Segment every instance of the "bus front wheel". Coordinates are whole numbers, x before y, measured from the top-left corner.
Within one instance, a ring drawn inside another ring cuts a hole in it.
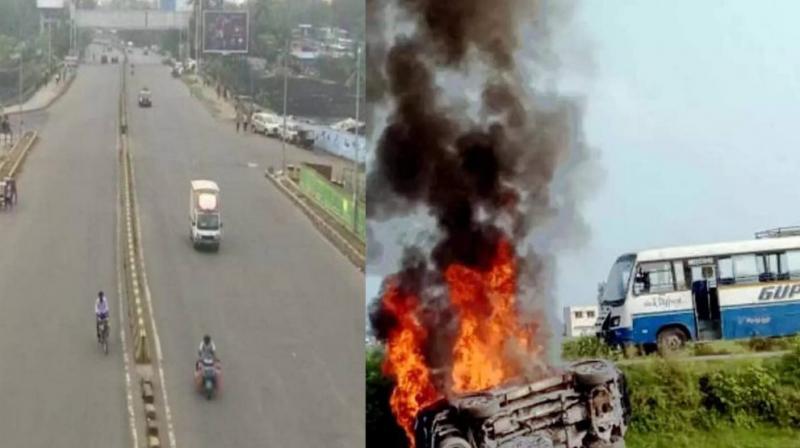
[[[686,334],[681,329],[672,327],[674,328],[668,328],[661,331],[658,336],[658,349],[661,354],[668,354],[677,351],[683,347],[687,339]]]

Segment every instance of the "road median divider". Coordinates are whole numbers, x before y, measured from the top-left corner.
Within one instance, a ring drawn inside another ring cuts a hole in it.
[[[127,113],[126,60],[122,65],[122,76],[119,104],[119,139],[121,214],[119,221],[122,231],[120,245],[123,270],[125,274],[125,294],[127,306],[127,315],[132,342],[132,351],[139,379],[141,406],[144,416],[145,447],[157,448],[162,446],[159,417],[161,413],[157,412],[155,396],[159,383],[153,373],[156,361],[156,341],[149,329],[155,330],[152,315],[142,252],[141,233],[138,216],[138,205],[135,192],[135,178],[129,142],[129,133]],[[166,427],[171,431],[169,420]],[[165,395],[165,408],[167,408]]]
[[[4,178],[8,176],[14,177],[18,175],[21,170],[23,163],[32,147],[38,139],[38,133],[35,131],[27,131],[7,153],[6,156],[0,164],[0,178]]]

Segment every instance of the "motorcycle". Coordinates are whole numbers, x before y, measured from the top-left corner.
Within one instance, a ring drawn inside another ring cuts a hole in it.
[[[104,319],[98,319],[98,326],[99,330],[100,338],[98,342],[102,347],[105,354],[108,354],[109,325],[107,317]]]
[[[203,393],[206,396],[207,400],[211,400],[218,391],[221,383],[221,366],[220,361],[212,358],[203,358],[197,362],[195,370],[195,382],[199,392]]]

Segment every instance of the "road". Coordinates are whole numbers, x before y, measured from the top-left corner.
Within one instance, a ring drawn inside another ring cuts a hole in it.
[[[322,236],[299,210],[264,178],[263,170],[269,165],[280,166],[281,152],[279,142],[251,134],[237,134],[230,123],[217,122],[156,57],[133,56],[135,75],[129,79],[129,121],[148,277],[155,308],[155,317],[165,358],[164,368],[178,446],[196,447],[317,446],[350,448],[364,445],[364,276]],[[192,178],[211,178],[219,183],[222,194],[224,234],[220,253],[197,253],[189,243],[188,190]],[[210,403],[192,390],[191,375],[198,345],[204,332],[213,335],[223,362],[224,380],[222,395]],[[136,107],[136,93],[145,84],[152,90],[153,108],[143,109]]]
[[[47,111],[26,115],[26,122],[39,128],[41,139],[27,160],[19,184],[20,202],[16,210],[0,213],[2,248],[0,256],[0,351],[3,356],[0,371],[0,445],[12,447],[119,447],[130,446],[123,365],[118,334],[115,252],[116,156],[116,117],[119,83],[118,71],[110,66],[85,66],[68,92]],[[107,292],[112,301],[112,323],[111,354],[106,358],[97,347],[94,331],[93,300],[99,288]]]

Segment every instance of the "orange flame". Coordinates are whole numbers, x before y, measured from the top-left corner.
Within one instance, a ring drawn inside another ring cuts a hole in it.
[[[487,270],[479,270],[461,265],[450,265],[445,272],[445,279],[449,290],[450,302],[459,317],[458,329],[452,351],[451,379],[453,392],[462,393],[484,390],[502,384],[522,375],[525,371],[520,353],[532,360],[543,348],[534,344],[533,333],[519,322],[516,303],[517,267],[515,250],[507,240],[500,240],[491,267]],[[413,426],[416,415],[422,408],[438,399],[444,391],[438,391],[432,380],[432,374],[422,354],[426,348],[428,334],[417,318],[418,297],[402,294],[396,284],[389,284],[382,298],[384,307],[394,315],[398,323],[389,335],[384,372],[394,377],[397,382],[390,401],[397,422],[405,431],[413,448]]]
[[[449,287],[451,303],[459,313],[459,329],[453,351],[452,379],[454,392],[474,392],[496,386],[520,375],[523,369],[518,360],[510,355],[511,344],[515,344],[526,353],[531,351],[531,335],[519,324],[515,300],[517,271],[513,247],[505,240],[499,243],[491,268],[483,272],[458,265],[451,265],[444,274]]]
[[[390,399],[391,408],[399,425],[405,430],[410,442],[410,447],[414,447],[413,427],[415,418],[420,409],[436,400],[438,396],[422,353],[428,335],[417,319],[416,312],[419,300],[413,295],[403,294],[395,284],[390,284],[383,297],[383,305],[398,321],[396,327],[389,333],[386,356],[383,367],[384,373],[395,378],[396,384]]]

